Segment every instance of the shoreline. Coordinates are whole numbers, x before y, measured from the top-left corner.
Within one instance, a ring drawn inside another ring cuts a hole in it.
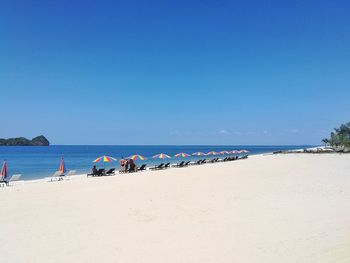
[[[246,149],[252,154],[276,151],[280,149],[292,149],[305,147],[301,145],[299,147],[293,146],[282,146],[276,145],[267,147],[263,146],[196,146],[68,146],[32,147],[0,147],[0,155],[3,160],[7,160],[9,175],[18,174],[22,174],[22,179],[27,180],[40,179],[52,176],[59,166],[62,156],[65,159],[67,170],[76,170],[78,174],[89,173],[93,164],[92,161],[98,157],[105,154],[118,159],[122,156],[127,157],[135,154],[139,154],[145,157],[146,161],[140,162],[136,162],[140,165],[145,164],[150,167],[160,161],[152,158],[154,154],[163,152],[173,157],[176,154],[180,152],[192,153],[197,152],[205,152],[214,151],[218,152],[228,150],[228,151]],[[119,163],[110,163],[105,165],[108,168],[119,166]],[[197,160],[196,156],[184,159],[186,160]],[[177,158],[172,158],[170,162],[178,162]]]
[[[39,178],[29,179],[17,181],[14,186],[19,185],[23,185],[37,183],[53,183],[57,181],[51,181],[52,177],[53,176],[45,176],[47,177]],[[289,150],[278,152],[270,152],[264,153],[250,154],[248,155],[248,159],[254,156],[276,155],[281,154],[294,154],[309,153],[313,153],[311,152],[304,152],[305,149],[296,149],[294,150]],[[74,180],[88,178],[86,173],[80,173],[68,177],[63,177],[63,180]],[[103,177],[117,176],[136,175],[140,173],[140,172],[135,173],[131,173],[121,174],[117,171],[116,174],[108,176],[101,176],[98,178]],[[342,154],[339,152],[324,152],[321,154]],[[146,171],[142,171],[141,173],[150,172],[158,172],[158,170],[154,171],[149,171],[149,167],[148,166]],[[223,156],[218,155],[217,157],[219,158],[223,158]],[[216,162],[218,163],[213,163],[215,164],[213,165],[223,163],[221,162]],[[179,168],[181,169],[185,169],[189,167],[183,167],[185,168]],[[211,164],[212,163],[207,163],[203,165]],[[171,162],[171,164],[177,163],[175,162]],[[316,155],[320,152],[315,152]],[[210,157],[211,160],[215,157]],[[315,149],[320,147],[314,147]],[[163,161],[159,161],[160,164]],[[312,148],[306,148],[309,149],[314,149]]]

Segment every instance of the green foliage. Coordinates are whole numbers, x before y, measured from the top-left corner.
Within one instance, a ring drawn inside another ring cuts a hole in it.
[[[0,139],[0,146],[49,146],[50,143],[49,142],[43,135],[36,137],[31,140],[27,139],[23,137],[12,138],[6,139]]]
[[[348,123],[342,124],[339,128],[335,128],[333,133],[332,131],[329,139],[326,138],[321,141],[327,145],[328,144],[332,146],[341,147],[350,147],[350,122],[346,122]]]

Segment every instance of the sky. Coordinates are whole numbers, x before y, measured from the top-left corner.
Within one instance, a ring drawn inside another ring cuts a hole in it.
[[[277,145],[320,144],[320,140],[328,135],[333,128],[350,119],[350,2],[346,0],[288,1],[188,1],[29,1],[1,0],[0,5],[0,138],[22,136],[30,138],[43,134],[54,144],[73,144],[114,145],[121,144],[162,145],[196,144],[217,145]]]

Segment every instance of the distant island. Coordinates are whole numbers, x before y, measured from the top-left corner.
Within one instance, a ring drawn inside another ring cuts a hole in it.
[[[23,137],[12,138],[4,139],[0,139],[0,146],[49,146],[50,144],[48,140],[42,135],[36,137],[31,140],[28,139]]]

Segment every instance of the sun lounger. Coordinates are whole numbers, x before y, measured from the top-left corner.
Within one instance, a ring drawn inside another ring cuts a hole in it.
[[[162,163],[153,167],[150,167],[150,170],[157,170],[165,168],[164,167],[164,163]]]
[[[188,162],[184,163],[183,167],[184,165],[184,167],[189,165],[191,161],[186,161]]]
[[[96,172],[98,173],[95,173],[87,174],[88,178],[90,176],[96,177],[94,176],[103,176],[104,174],[105,169],[104,171],[104,169],[100,169]]]
[[[169,168],[170,168],[170,162],[164,165],[164,169]]]
[[[14,174],[10,179],[7,184],[9,186],[17,184],[15,183],[21,180],[20,179],[22,175],[20,174]]]
[[[87,177],[92,176],[98,176],[98,172],[94,173],[91,173],[87,174]]]
[[[105,173],[105,169],[99,169],[98,171],[98,175],[96,176],[103,176]]]
[[[137,171],[145,171],[146,169],[146,164],[141,165],[143,166],[137,168]]]
[[[194,164],[198,165],[202,164],[202,161],[204,160],[201,159],[199,160]]]
[[[109,169],[106,173],[106,175],[114,175],[115,173],[115,168],[113,168]]]
[[[8,181],[7,181],[2,177],[0,177],[0,187],[5,187],[7,185]]]
[[[175,164],[172,165],[172,167],[183,167],[185,163],[185,161],[182,161],[182,162]]]
[[[200,164],[201,160],[197,160],[197,161],[190,162],[189,165],[196,165]]]
[[[64,174],[61,173],[63,172],[57,171],[56,171],[51,178],[50,182],[51,180],[51,182],[55,181],[59,181],[63,180]]]

